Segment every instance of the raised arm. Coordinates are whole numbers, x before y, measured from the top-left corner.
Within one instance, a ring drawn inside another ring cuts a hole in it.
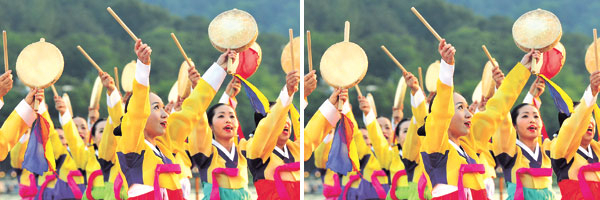
[[[24,100],[19,103],[15,109],[4,122],[0,130],[0,161],[4,160],[7,156],[11,148],[17,143],[19,139],[28,128],[32,125],[36,118],[36,115],[33,109],[34,96],[40,101],[44,99],[43,93],[43,89],[38,90],[31,90]]]
[[[368,136],[371,141],[374,152],[376,157],[379,162],[384,168],[389,170],[393,157],[400,157],[394,153],[383,133],[374,113],[367,100],[363,95],[358,97],[361,111],[363,111],[363,121],[367,128]]]
[[[226,76],[225,62],[230,54],[235,54],[235,52],[226,52],[220,56],[218,60],[206,71],[201,78],[195,67],[190,68],[189,75],[191,81],[194,89],[188,98],[182,103],[182,110],[171,114],[168,120],[169,127],[168,128],[175,145],[183,145],[185,138],[189,135],[190,152],[193,157],[196,154],[201,153],[208,157],[211,153],[212,145],[212,134],[205,113],[214,97],[219,89]],[[188,134],[196,132],[190,135]]]
[[[529,70],[520,63],[517,63],[506,77],[507,81],[500,85],[498,91],[494,94],[492,98],[488,100],[485,106],[485,110],[474,114],[472,121],[473,122],[472,133],[475,138],[478,151],[479,150],[488,150],[488,144],[491,137],[496,131],[504,118],[509,114],[510,110],[516,101],[520,93],[527,82],[530,75]],[[493,72],[495,74],[502,73],[498,67],[494,67]]]
[[[444,39],[442,40],[438,49],[443,58],[440,65],[439,78],[437,82],[436,91],[437,93],[435,98],[432,103],[432,107],[431,112],[428,117],[425,124],[426,134],[423,141],[425,145],[422,148],[423,151],[429,154],[437,152],[443,153],[443,150],[447,149],[448,141],[448,136],[447,132],[450,125],[450,122],[455,112],[454,108],[453,93],[454,57],[455,49],[450,44],[446,44]]]
[[[264,163],[270,156],[277,143],[278,138],[282,132],[286,124],[288,111],[290,110],[291,102],[293,98],[293,94],[298,90],[299,76],[297,71],[288,73],[286,80],[286,85],[282,90],[275,104],[265,118],[261,120],[257,126],[253,139],[248,141],[247,148],[247,155],[248,159],[252,159],[261,158]]]
[[[73,121],[72,117],[70,113],[67,109],[66,105],[60,96],[55,96],[54,99],[56,108],[60,115],[59,120],[64,131],[64,135],[70,150],[70,153],[77,165],[77,168],[81,169],[85,169],[88,159],[87,155],[86,146],[77,129]]]
[[[568,119],[564,121],[562,126],[559,131],[558,137],[553,142],[551,146],[551,157],[554,159],[566,158],[567,162],[573,158],[577,151],[583,137],[587,132],[592,115],[596,102],[598,92],[598,88],[600,85],[600,71],[595,71],[590,77],[590,81],[591,83],[585,91],[580,103]]]
[[[341,101],[346,101],[347,97],[347,89],[342,90],[336,89],[332,94],[329,99],[324,102],[316,113],[312,116],[304,130],[304,161],[308,160],[311,156],[313,152],[322,141],[325,136],[335,127],[340,118],[339,112],[334,105],[338,104],[338,98],[343,100]]]
[[[106,89],[107,87],[107,108],[109,116],[107,120],[106,125],[103,132],[101,141],[98,148],[98,158],[100,163],[105,162],[110,162],[115,163],[116,156],[116,150],[118,142],[117,138],[114,134],[113,131],[115,127],[119,126],[121,122],[121,118],[124,114],[122,102],[119,92],[116,92],[113,78],[109,74],[105,72],[100,75],[103,84]]]

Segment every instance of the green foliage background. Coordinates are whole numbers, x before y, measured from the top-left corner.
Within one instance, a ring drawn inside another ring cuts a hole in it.
[[[134,42],[105,9],[110,5],[137,36],[153,47],[151,77],[151,91],[156,92],[166,104],[168,92],[176,80],[183,58],[170,36],[171,31],[175,33],[190,58],[196,63],[198,71],[202,74],[221,55],[210,43],[207,34],[208,23],[219,13],[234,8],[244,9],[248,3],[244,1],[229,1],[217,4],[207,0],[190,2],[200,6],[187,8],[183,16],[176,10],[168,10],[163,7],[136,0],[113,0],[107,1],[85,0],[76,1],[64,0],[28,0],[18,1],[0,0],[0,28],[7,30],[10,68],[14,70],[18,54],[26,45],[38,41],[41,37],[54,44],[61,50],[65,60],[64,72],[56,84],[59,93],[67,92],[70,96],[75,116],[87,117],[87,111],[93,81],[97,76],[97,71],[75,47],[80,44],[100,66],[114,77],[113,67],[118,67],[121,74],[124,65],[137,58],[133,50]],[[259,69],[249,80],[261,90],[267,98],[274,101],[285,83],[285,76],[280,66],[280,58],[283,47],[288,41],[286,32],[288,28],[294,28],[297,35],[299,28],[299,2],[288,1],[274,4],[267,8],[258,8],[247,11],[256,16],[263,16],[269,11],[276,19],[268,16],[257,18],[260,33],[257,41],[262,48],[263,59]],[[25,96],[28,90],[18,79],[13,71],[15,83],[13,89],[4,97],[5,105],[0,112],[0,117],[6,119],[13,109]],[[254,128],[253,112],[243,91],[238,97],[239,104],[238,115],[244,131],[247,136]],[[56,125],[58,114],[54,108],[52,93],[49,88],[46,93],[46,98],[50,108],[50,113]],[[103,94],[100,107],[101,117],[107,117],[105,97]],[[230,79],[230,75],[222,85],[223,91]],[[168,1],[173,5],[186,1]],[[217,101],[222,92],[218,92],[213,103]],[[286,12],[286,10],[297,10],[296,14]],[[212,5],[207,9],[200,9],[204,5]]]
[[[391,117],[396,85],[402,73],[379,47],[384,44],[408,70],[416,75],[418,66],[423,67],[423,77],[429,64],[441,58],[437,50],[438,42],[410,10],[412,6],[416,7],[440,35],[456,47],[455,90],[460,93],[471,103],[471,95],[480,79],[487,58],[480,47],[485,44],[491,53],[499,62],[505,75],[525,55],[514,43],[511,30],[514,20],[508,17],[495,15],[484,17],[470,9],[440,0],[412,1],[404,0],[384,0],[372,1],[350,0],[333,0],[327,1],[305,0],[305,29],[310,30],[312,35],[313,61],[317,70],[322,55],[327,48],[335,43],[343,40],[344,21],[348,20],[351,24],[350,40],[361,46],[368,56],[369,66],[367,74],[360,84],[363,94],[370,92],[374,95],[378,114],[382,116]],[[563,28],[564,33],[561,40],[566,49],[567,60],[562,70],[553,80],[562,87],[573,100],[578,101],[589,82],[589,75],[585,68],[584,59],[586,48],[592,41],[591,33],[584,35],[567,28]],[[551,136],[558,128],[557,111],[547,90],[542,96],[543,105],[541,110],[547,131]],[[306,123],[322,103],[331,93],[332,89],[319,77],[319,85],[315,92],[308,97],[309,105],[305,111]],[[584,26],[586,30],[594,28],[590,25],[569,20],[580,17],[578,12],[560,17],[563,27]],[[548,3],[537,5],[530,2],[527,7],[505,14],[520,16],[524,11],[548,7],[556,8],[563,4],[553,1],[555,4]],[[460,1],[481,7],[504,9],[501,5],[510,4],[504,1]],[[363,126],[357,103],[357,93],[351,88],[350,97],[359,125]],[[411,117],[409,94],[404,100],[404,118]],[[534,79],[532,75],[516,103],[521,102]],[[586,6],[586,3],[575,2],[579,6]],[[591,12],[583,12],[581,16],[588,16]]]

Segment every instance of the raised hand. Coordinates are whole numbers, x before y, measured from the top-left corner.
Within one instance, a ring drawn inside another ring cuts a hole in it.
[[[439,44],[438,50],[443,60],[447,63],[451,65],[454,65],[454,56],[456,52],[456,49],[450,44],[448,42],[447,44],[445,39],[442,39]]]
[[[594,71],[590,76],[590,84],[592,92],[592,93],[595,97],[598,93],[600,89],[600,71]]]
[[[103,87],[107,88],[107,90],[108,94],[112,94],[112,93],[115,89],[116,88],[114,79],[106,72],[105,72],[98,73],[103,85]]]
[[[11,75],[12,70],[9,70],[0,76],[0,97],[2,97],[6,95],[12,88],[13,87],[13,83],[12,74]]]
[[[404,112],[403,114],[402,108],[392,108],[393,112],[393,115],[392,116],[395,123],[399,123],[403,118]]]
[[[65,103],[61,96],[55,96],[54,98],[55,106],[56,110],[61,114],[59,115],[64,115],[65,112],[67,112],[67,108]]]
[[[228,49],[227,51],[220,55],[216,63],[224,69],[227,70],[227,61],[230,57],[232,59],[232,63],[236,62],[235,61],[237,52],[233,50]]]
[[[496,88],[499,88],[503,81],[505,77],[503,72],[501,71],[499,66],[495,67],[493,67],[492,70],[493,78],[496,84]]]
[[[541,52],[537,50],[533,50],[533,48],[531,51],[525,54],[521,61],[521,65],[522,63],[526,68],[530,70],[532,69],[531,64],[531,62],[532,58],[533,58],[538,61],[539,61],[540,55],[541,57]]]
[[[34,108],[34,104],[35,100],[39,100],[38,101],[38,102],[42,102],[44,98],[44,89],[38,89],[32,88],[34,89],[31,89],[27,96],[26,95],[25,101],[30,105],[32,109]],[[34,98],[35,96],[35,99]]]
[[[412,73],[408,72],[407,71],[404,75],[405,81],[407,85],[407,87],[411,89],[411,93],[414,95],[419,89],[419,84],[418,80]]]
[[[316,70],[313,70],[304,76],[304,98],[308,97],[316,88],[317,86],[317,79]]]
[[[188,76],[192,84],[192,88],[195,88],[197,84],[201,77],[199,73],[196,69],[195,66],[193,66],[188,69]]]
[[[300,79],[299,72],[295,70],[290,72],[286,75],[286,85],[289,97],[290,96],[292,96],[297,90],[298,92]]]
[[[238,95],[241,90],[241,81],[236,78],[233,78],[229,83],[225,91],[227,95],[231,98],[233,98]]]
[[[545,82],[542,78],[538,77],[537,78],[532,84],[529,91],[530,94],[535,95],[534,98],[538,98],[544,92],[545,88]]]
[[[143,63],[147,65],[150,65],[151,60],[150,56],[151,56],[152,51],[151,47],[144,43],[143,44],[141,39],[138,39],[136,42],[134,49],[139,60]]]
[[[177,101],[174,103],[173,107],[174,111],[181,111],[183,102],[186,99],[179,97],[177,97]]]
[[[340,100],[343,102],[344,102],[347,100],[348,94],[348,90],[346,89],[335,89],[329,98],[330,103],[334,105],[337,105]]]
[[[368,114],[370,110],[371,110],[370,105],[366,97],[362,96],[358,96],[359,106],[360,110],[366,115]]]

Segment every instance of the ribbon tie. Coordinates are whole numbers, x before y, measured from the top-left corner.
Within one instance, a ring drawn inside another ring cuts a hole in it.
[[[462,181],[463,177],[464,174],[469,173],[477,173],[481,174],[485,173],[485,169],[484,165],[480,164],[462,164],[460,167],[459,172],[458,181],[457,185],[458,189],[459,200],[463,200],[467,199],[464,190],[464,186]]]
[[[523,187],[523,186],[522,182],[520,178],[520,174],[528,174],[534,177],[537,177],[552,176],[552,169],[550,168],[521,168],[516,171],[516,178],[517,184],[515,194],[515,200],[524,200]]]
[[[290,198],[281,177],[281,173],[284,172],[289,172],[296,171],[300,170],[300,163],[298,162],[293,162],[295,163],[291,163],[279,166],[275,168],[274,175],[275,186],[280,199],[286,200],[290,199]]]
[[[390,191],[390,195],[393,200],[399,200],[395,192],[397,187],[397,183],[400,178],[407,175],[406,170],[401,170],[397,172],[396,172],[393,177],[392,181],[392,185]]]
[[[219,190],[219,186],[217,178],[218,173],[219,174],[224,174],[230,177],[233,177],[238,176],[238,168],[217,168],[212,171],[212,188],[210,198],[210,200],[217,200],[221,199],[220,197]]]
[[[594,200],[596,199],[591,191],[591,190],[588,185],[584,174],[585,172],[600,171],[600,163],[595,163],[587,165],[581,167],[578,172],[578,180],[582,194],[585,200]]]
[[[154,181],[154,199],[157,200],[162,200],[162,196],[160,190],[159,179],[159,175],[163,173],[173,173],[177,174],[181,173],[181,170],[180,165],[176,164],[158,164],[156,167]]]

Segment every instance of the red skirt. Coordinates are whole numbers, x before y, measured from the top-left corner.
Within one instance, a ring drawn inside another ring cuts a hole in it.
[[[170,200],[180,200],[185,198],[181,189],[173,190],[166,189],[168,198]],[[134,197],[130,197],[127,199],[132,200],[146,200],[155,199],[155,193],[156,192],[152,191],[142,195]]]
[[[477,190],[471,189],[471,193],[473,197],[473,200],[487,200],[487,193],[485,189]],[[454,191],[456,192],[453,192],[443,196],[437,197],[432,198],[432,200],[459,200],[459,195],[458,191]]]
[[[561,194],[563,194],[562,199],[577,200],[584,200],[584,198],[581,192],[579,181],[566,179],[559,182],[558,185],[560,189]],[[600,197],[600,182],[588,181],[586,181],[594,197]],[[569,195],[564,195],[567,194]]]
[[[281,199],[278,194],[277,190],[275,186],[275,181],[271,180],[262,179],[255,182],[254,183],[258,196],[258,200],[262,200]],[[300,181],[282,181],[288,193],[288,196],[293,200],[300,200]]]

